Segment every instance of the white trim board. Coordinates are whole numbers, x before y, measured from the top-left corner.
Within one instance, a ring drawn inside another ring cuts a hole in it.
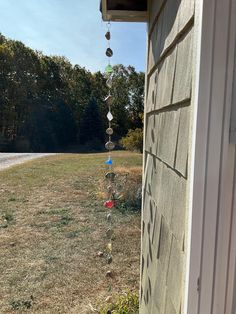
[[[230,239],[232,244],[232,237],[230,233],[231,227],[234,178],[235,156],[235,146],[229,143],[230,113],[231,112],[234,57],[236,27],[235,23],[236,9],[234,0],[202,0],[196,2],[196,17],[197,29],[200,33],[199,51],[197,61],[195,88],[195,133],[193,130],[193,161],[191,193],[190,204],[192,211],[189,224],[190,244],[189,268],[187,275],[188,286],[186,293],[187,302],[184,313],[193,314],[235,314],[227,309],[231,307],[233,300],[229,298],[231,288],[227,289],[229,274],[228,275]]]

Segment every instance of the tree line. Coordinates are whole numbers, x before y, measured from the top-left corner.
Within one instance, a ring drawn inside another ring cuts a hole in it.
[[[58,151],[63,150],[70,145],[87,146],[92,148],[99,149],[104,146],[105,132],[107,125],[107,116],[108,109],[104,100],[108,92],[106,73],[99,72],[93,73],[78,65],[72,65],[66,57],[56,56],[47,56],[38,51],[33,50],[25,46],[22,42],[8,39],[0,34],[0,151],[30,151],[35,152]],[[131,66],[115,65],[114,69],[111,93],[114,97],[113,112],[114,120],[112,120],[116,142],[131,129],[142,128],[142,120],[144,89],[144,72],[138,72]]]

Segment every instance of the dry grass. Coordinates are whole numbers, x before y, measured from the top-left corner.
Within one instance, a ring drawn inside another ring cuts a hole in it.
[[[53,156],[15,167],[0,173],[0,248],[0,313],[7,313],[49,313],[91,313],[91,308],[104,301],[109,292],[109,281],[105,276],[108,266],[104,258],[96,256],[98,251],[103,251],[106,244],[106,213],[101,201],[96,198],[96,193],[100,179],[105,170],[104,162],[106,158],[105,154],[76,155],[76,154]],[[114,210],[115,217],[114,260],[112,267],[115,274],[113,281],[114,294],[129,289],[137,290],[139,285],[140,217],[139,213],[121,212]],[[141,155],[132,153],[116,152],[114,158],[114,162],[126,168],[141,165]]]

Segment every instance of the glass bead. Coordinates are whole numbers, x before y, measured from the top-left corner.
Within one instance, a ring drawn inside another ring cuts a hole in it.
[[[113,150],[115,148],[115,144],[113,142],[109,141],[105,144],[105,148],[108,150]]]
[[[109,64],[108,64],[105,69],[105,72],[110,74],[111,73],[113,72],[113,69],[111,65]]]
[[[108,214],[107,215],[107,221],[110,222],[111,222],[112,216],[110,213]]]
[[[105,37],[108,41],[109,39],[110,41],[111,37],[110,31],[107,31],[105,35]]]
[[[106,233],[106,236],[110,239],[114,233],[114,231],[113,230],[109,228]]]
[[[111,76],[107,79],[106,84],[109,89],[113,88],[112,87],[112,76]]]
[[[107,115],[107,119],[110,121],[114,120],[113,119],[113,116],[110,111],[109,111]]]
[[[112,57],[113,56],[113,52],[111,48],[107,48],[106,53],[107,58],[108,57]]]
[[[113,278],[114,275],[112,271],[110,271],[110,270],[106,272],[106,277]],[[108,313],[107,311],[106,314],[113,314],[110,312]]]
[[[113,133],[113,129],[111,128],[107,128],[106,132],[108,135],[112,135]]]
[[[105,164],[110,165],[114,164],[113,163],[112,159],[111,158],[107,158],[109,159],[105,162]]]
[[[112,182],[113,181],[116,175],[114,172],[109,172],[108,173],[107,172],[105,176],[108,180],[109,178]]]
[[[111,264],[113,259],[112,256],[113,255],[108,255],[107,259],[107,263],[110,264]]]
[[[110,209],[114,207],[115,204],[113,200],[109,200],[105,202],[104,205],[105,207]]]
[[[112,229],[108,229],[106,233],[106,236],[109,238],[111,238],[113,234],[114,233]]]
[[[108,243],[107,248],[107,250],[111,252],[112,250],[112,243]]]
[[[105,101],[109,107],[110,106],[113,104],[113,97],[110,95],[108,95],[105,99]]]

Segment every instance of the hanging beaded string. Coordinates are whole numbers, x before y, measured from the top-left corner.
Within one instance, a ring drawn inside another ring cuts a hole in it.
[[[108,167],[107,171],[105,176],[108,183],[107,188],[107,196],[108,200],[103,205],[109,210],[107,214],[108,229],[107,230],[106,235],[108,239],[107,250],[106,259],[107,257],[107,263],[111,264],[113,259],[112,252],[112,239],[113,235],[112,222],[112,209],[115,205],[115,191],[114,186],[115,174],[113,171],[113,162],[111,152],[115,147],[115,145],[112,141],[112,137],[113,131],[111,123],[112,119],[113,121],[113,116],[111,112],[111,108],[113,103],[113,98],[111,94],[112,82],[112,77],[113,69],[110,62],[112,55],[113,57],[113,52],[110,46],[111,35],[110,30],[110,22],[107,23],[107,31],[104,37],[107,39],[108,47],[106,50],[106,55],[108,58],[108,64],[105,69],[107,77],[106,84],[109,90],[108,96],[104,99],[108,107],[107,120],[108,118],[108,127],[106,133],[108,136],[108,140],[105,145],[105,147],[108,151],[108,159],[104,162]],[[107,277],[112,278],[112,271],[108,270],[106,274]],[[109,291],[113,290],[112,289],[112,284],[110,283]],[[112,297],[108,297],[108,301]]]

